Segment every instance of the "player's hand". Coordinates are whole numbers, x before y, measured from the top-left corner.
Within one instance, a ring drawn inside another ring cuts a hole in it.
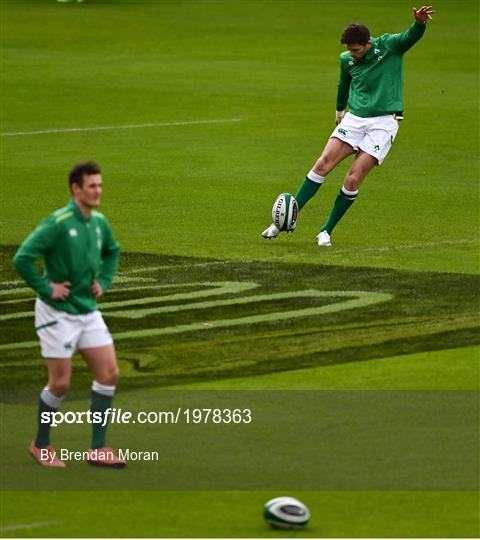
[[[52,289],[51,298],[53,300],[63,300],[70,295],[70,290],[71,282],[65,281],[61,283],[57,283],[49,282]]]
[[[94,281],[92,285],[92,294],[94,298],[98,298],[102,296],[104,293],[104,292],[100,284],[96,281]]]
[[[343,111],[336,111],[336,115],[335,120],[336,125],[339,125],[343,119],[345,115],[345,110]]]
[[[425,24],[427,21],[432,19],[432,14],[436,12],[432,10],[432,6],[422,6],[421,8],[417,10],[417,8],[413,7],[413,15],[417,23],[421,24]]]

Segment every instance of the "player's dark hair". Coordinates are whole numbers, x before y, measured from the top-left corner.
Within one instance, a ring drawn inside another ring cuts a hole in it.
[[[83,187],[84,175],[100,174],[101,172],[99,165],[92,161],[86,161],[78,163],[74,166],[69,175],[69,183],[70,191],[72,191],[72,184],[76,183],[79,187]]]
[[[344,31],[342,35],[340,40],[341,44],[351,45],[356,44],[362,45],[366,45],[370,38],[370,33],[369,29],[365,26],[360,24],[353,23],[348,26]]]

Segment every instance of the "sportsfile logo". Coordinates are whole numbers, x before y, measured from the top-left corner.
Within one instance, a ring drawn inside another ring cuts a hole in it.
[[[199,408],[179,407],[168,411],[140,411],[135,413],[119,408],[108,408],[105,412],[86,410],[88,411],[45,411],[41,413],[41,423],[56,427],[64,423],[69,424],[99,424],[104,427],[108,424],[206,424],[250,424],[253,419],[253,411],[249,408],[219,408],[207,407]]]

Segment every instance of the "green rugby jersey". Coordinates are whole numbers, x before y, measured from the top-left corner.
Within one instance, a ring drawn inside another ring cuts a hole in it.
[[[349,52],[345,52],[340,55],[340,76],[338,88],[336,111],[344,111],[348,102],[349,111],[353,114],[360,117],[374,117],[403,111],[403,56],[424,34],[426,25],[415,22],[405,32],[398,34],[385,34],[378,38],[371,38],[372,46],[362,59],[356,60]]]
[[[22,244],[13,258],[14,265],[21,276],[38,294],[40,299],[58,310],[74,314],[83,314],[97,310],[97,303],[90,290],[95,279],[105,292],[111,283],[118,267],[120,247],[111,230],[109,223],[101,212],[93,211],[87,220],[72,198],[67,206],[55,212],[45,219],[28,237]],[[50,282],[60,283],[66,281],[71,282],[70,295],[64,300],[52,300]],[[40,275],[35,265],[35,261],[40,258],[44,259],[44,274]]]

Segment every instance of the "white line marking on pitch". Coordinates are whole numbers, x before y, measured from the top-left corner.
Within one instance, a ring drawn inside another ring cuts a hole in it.
[[[480,239],[465,239],[461,240],[448,240],[436,242],[422,242],[407,244],[400,244],[396,245],[375,247],[355,250],[357,252],[379,252],[400,250],[409,249],[417,249],[447,245],[470,244],[478,243]],[[351,249],[344,249],[332,250],[332,254],[342,254],[353,251]]]
[[[22,524],[12,525],[2,526],[0,529],[2,531],[10,531],[20,529],[26,529],[42,527],[50,525],[57,523],[56,521],[45,521],[43,522],[37,522],[26,524]]]
[[[126,125],[86,127],[78,128],[64,128],[40,130],[36,131],[8,132],[0,133],[0,136],[4,137],[25,136],[59,133],[98,131],[125,129],[130,129],[177,126],[207,124],[217,124],[237,122],[240,122],[244,119],[238,118],[231,118],[229,119],[221,119],[201,120],[183,121],[152,123]]]

